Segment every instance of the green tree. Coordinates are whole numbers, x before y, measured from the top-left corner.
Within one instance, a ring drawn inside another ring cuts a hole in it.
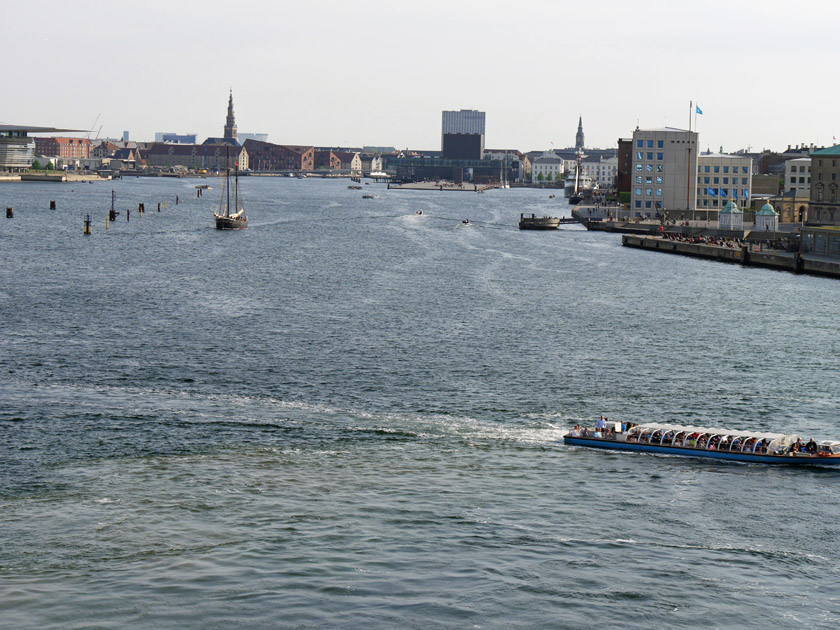
[[[537,178],[539,182],[543,182],[545,178],[543,173],[541,172],[540,171],[537,177]]]
[[[555,181],[558,183],[562,182],[562,176],[560,172],[558,172],[555,177]]]
[[[30,168],[33,170],[39,170],[42,168],[40,162],[36,159],[35,161],[34,159]]]
[[[53,164],[51,162],[47,162],[45,168],[45,170],[50,171],[54,170]]]

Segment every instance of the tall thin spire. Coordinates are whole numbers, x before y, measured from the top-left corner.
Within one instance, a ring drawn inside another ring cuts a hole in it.
[[[575,146],[575,150],[582,150],[584,147],[584,134],[582,124],[582,115],[579,118],[579,123],[576,135]]]
[[[224,138],[236,140],[237,138],[237,127],[235,121],[232,93],[232,89],[231,87],[227,112],[226,123],[224,127]]]

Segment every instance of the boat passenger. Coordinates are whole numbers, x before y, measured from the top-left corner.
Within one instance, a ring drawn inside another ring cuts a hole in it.
[[[581,429],[580,424],[576,424],[572,431],[571,430],[570,435],[573,437],[580,437],[581,435]]]
[[[596,430],[602,430],[606,428],[606,423],[605,418],[602,414],[597,422],[595,426]]]
[[[812,437],[809,441],[805,446],[805,449],[807,453],[814,454],[817,452],[817,446]]]

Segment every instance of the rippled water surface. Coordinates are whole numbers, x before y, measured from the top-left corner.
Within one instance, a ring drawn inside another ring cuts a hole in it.
[[[485,194],[395,191],[376,184],[354,192],[342,181],[243,178],[248,230],[217,233],[211,225],[219,187],[196,199],[195,180],[136,179],[94,184],[3,184],[0,205],[15,207],[15,219],[0,221],[0,625],[16,628],[313,627],[506,628],[836,628],[840,623],[840,473],[829,470],[793,470],[564,447],[558,440],[566,429],[604,413],[614,419],[672,421],[838,438],[840,282],[623,249],[618,236],[586,232],[575,226],[549,233],[517,231],[518,212],[566,214],[565,203],[537,190],[489,191]],[[104,229],[112,186],[122,215]],[[93,218],[93,236],[82,236],[84,214]],[[138,202],[153,210],[139,217]]]

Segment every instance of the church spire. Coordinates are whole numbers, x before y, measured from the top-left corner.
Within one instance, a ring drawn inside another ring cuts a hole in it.
[[[231,87],[227,112],[226,123],[224,127],[224,138],[236,140],[237,138],[237,127],[235,121],[232,93],[232,89]]]
[[[579,117],[579,123],[576,135],[575,146],[575,150],[582,150],[584,147],[584,134],[582,124],[582,116]]]

